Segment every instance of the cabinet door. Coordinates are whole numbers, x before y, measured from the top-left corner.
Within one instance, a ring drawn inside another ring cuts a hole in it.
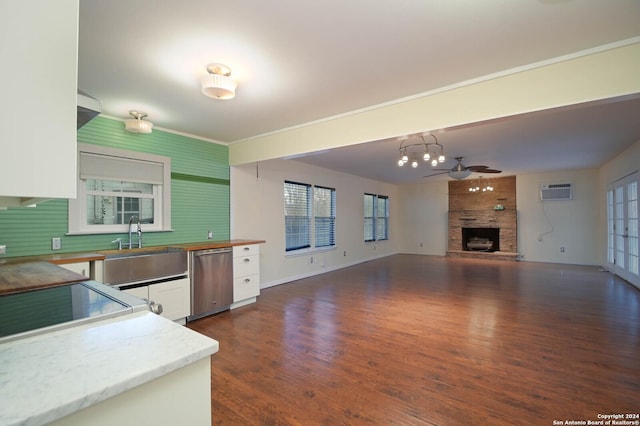
[[[161,305],[163,309],[161,316],[171,320],[176,320],[190,316],[190,283],[189,278],[182,279],[149,285],[149,300]]]
[[[77,161],[76,142],[77,64],[78,16],[79,0],[30,0],[26,1],[0,1],[0,16],[4,16],[0,49],[3,61],[2,78],[5,83],[0,100],[0,127],[3,136],[0,160],[0,206],[6,206],[30,204],[42,198],[74,198],[76,194],[76,165]]]
[[[57,265],[63,268],[71,271],[77,273],[86,277],[90,277],[90,264],[87,260],[87,262],[82,262],[66,264]]]

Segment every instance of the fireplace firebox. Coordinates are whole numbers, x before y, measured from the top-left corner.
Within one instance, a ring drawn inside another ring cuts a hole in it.
[[[500,251],[500,228],[470,228],[462,227],[462,248],[466,251],[480,251],[491,252]]]

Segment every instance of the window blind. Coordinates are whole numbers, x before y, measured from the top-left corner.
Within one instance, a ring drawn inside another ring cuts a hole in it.
[[[293,182],[285,181],[284,189],[285,211],[285,229],[286,251],[301,249],[310,247],[310,225],[311,203],[311,186],[307,184],[302,184]]]
[[[329,247],[335,245],[335,226],[336,212],[335,189],[316,186],[314,189],[314,214],[315,236],[315,247]]]
[[[163,182],[163,172],[164,164],[158,162],[141,160],[84,152],[80,152],[79,167],[80,179],[97,179],[162,184]]]

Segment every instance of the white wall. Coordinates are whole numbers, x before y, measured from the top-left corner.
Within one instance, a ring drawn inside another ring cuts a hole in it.
[[[600,225],[598,205],[598,171],[594,169],[523,175],[518,175],[516,181],[518,217],[518,251],[527,261],[594,265],[600,264],[598,230]],[[404,253],[438,255],[446,255],[448,236],[448,183],[444,181],[414,185],[400,186],[399,191],[402,243],[400,251]],[[574,200],[541,203],[539,196],[539,185],[546,183],[568,183],[574,183]],[[560,247],[565,247],[565,252],[560,254]]]
[[[259,239],[267,241],[260,247],[261,275],[261,287],[264,288],[395,253],[398,249],[400,238],[398,223],[399,207],[396,186],[312,166],[292,160],[271,160],[254,164],[231,167],[231,236],[235,239]],[[286,180],[335,188],[337,213],[336,228],[336,249],[293,256],[285,256],[285,246],[283,186]],[[365,192],[389,196],[390,213],[389,240],[376,243],[364,243],[363,218],[363,196]]]
[[[406,253],[445,256],[447,248],[448,181],[437,181],[414,185],[395,186],[307,165],[293,160],[269,160],[262,163],[231,167],[231,222],[233,238],[263,239],[268,242],[261,246],[261,279],[263,288],[399,252]],[[518,215],[518,250],[524,261],[593,265],[606,265],[606,186],[610,183],[637,170],[640,166],[640,140],[599,169],[587,169],[520,175],[516,179]],[[337,246],[335,250],[298,256],[285,256],[284,233],[283,184],[286,179],[337,188]],[[390,241],[366,245],[363,240],[363,203],[362,196],[364,192],[384,194],[390,196]],[[541,201],[539,195],[540,183],[574,183],[574,199],[569,201]],[[566,252],[560,253],[560,247],[564,247]],[[315,263],[308,263],[312,255]]]
[[[402,236],[402,245],[400,249],[403,253],[446,256],[448,240],[448,181],[430,181],[423,184],[407,185],[399,186],[398,195],[400,206],[400,232]]]
[[[516,185],[518,216],[518,251],[524,261],[595,265],[600,265],[598,229],[600,223],[598,169],[583,169],[550,173],[517,175]],[[564,201],[541,201],[539,193],[540,185],[552,183],[573,183],[573,199]],[[560,248],[565,247],[564,254]]]

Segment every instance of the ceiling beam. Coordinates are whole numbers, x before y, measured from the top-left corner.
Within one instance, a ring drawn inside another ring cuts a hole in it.
[[[417,96],[328,119],[232,143],[229,147],[229,161],[232,166],[279,158],[295,157],[307,153],[422,132],[448,128],[542,110],[631,95],[640,94],[640,40],[600,51],[589,51],[579,55],[538,64],[532,67],[512,70],[494,76],[441,89]]]

